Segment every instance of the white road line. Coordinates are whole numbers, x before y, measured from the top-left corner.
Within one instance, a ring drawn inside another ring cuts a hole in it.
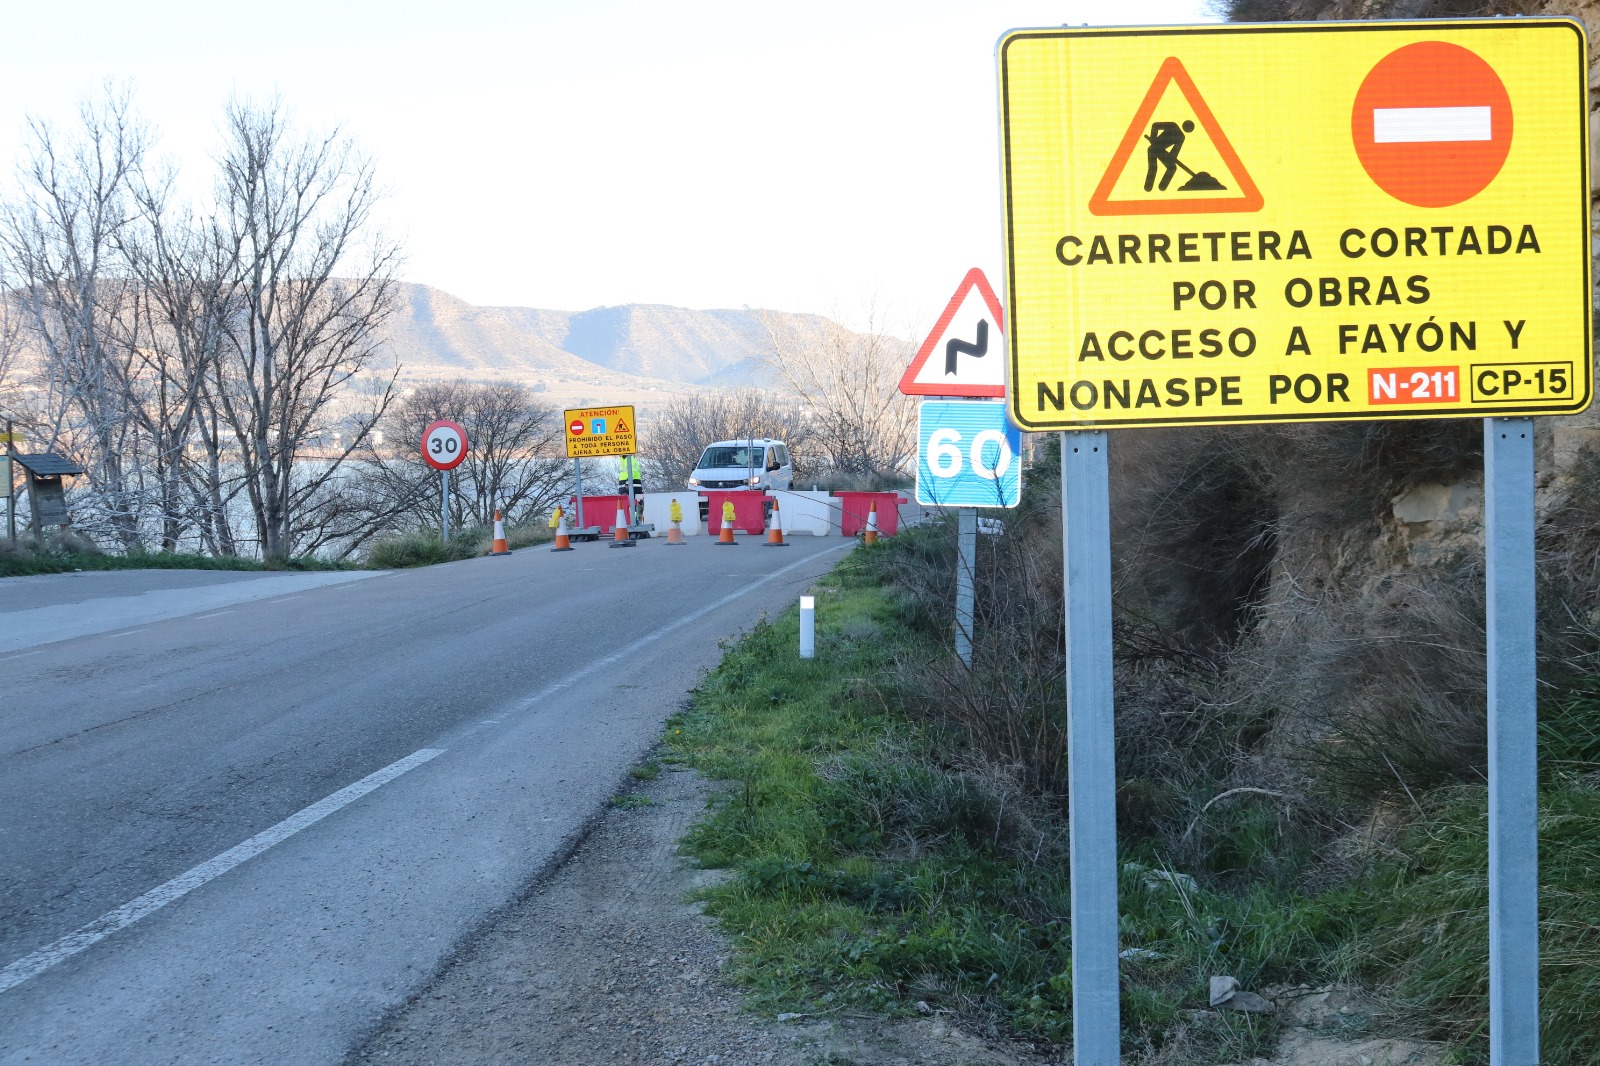
[[[232,609],[225,609],[205,614],[193,616],[197,620],[201,620],[213,618],[228,614],[234,613]],[[333,586],[337,588],[341,586]]]
[[[103,639],[108,639],[121,637],[148,630],[149,626],[143,626],[105,634],[103,635]]]
[[[26,651],[0,657],[0,661],[8,661],[12,659],[23,657],[31,655],[41,654],[43,649],[38,649],[30,651]]]
[[[422,749],[334,793],[200,865],[159,886],[52,943],[0,969],[0,994],[11,989],[156,911],[412,769],[444,753],[442,749]]]

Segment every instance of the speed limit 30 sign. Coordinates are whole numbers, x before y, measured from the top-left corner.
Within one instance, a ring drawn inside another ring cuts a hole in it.
[[[421,443],[423,459],[429,466],[442,471],[452,470],[464,460],[468,449],[468,442],[464,428],[458,423],[448,420],[437,420],[428,425],[424,430]]]

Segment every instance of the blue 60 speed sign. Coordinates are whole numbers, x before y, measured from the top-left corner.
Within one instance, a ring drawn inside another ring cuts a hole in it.
[[[1004,401],[926,400],[919,406],[919,444],[916,501],[927,506],[1015,508],[1021,500],[1020,431],[1009,422]]]

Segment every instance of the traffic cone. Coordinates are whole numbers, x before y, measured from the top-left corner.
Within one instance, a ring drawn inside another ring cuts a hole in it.
[[[726,522],[721,523],[719,537],[716,543],[717,546],[736,546],[733,533],[732,523]]]
[[[630,537],[628,531],[628,519],[626,513],[626,504],[619,502],[616,518],[616,523],[613,540],[610,547],[635,547],[635,543]]]
[[[771,516],[771,527],[769,531],[766,546],[789,546],[784,540],[781,525],[781,517],[778,499],[774,498]]]
[[[681,530],[681,522],[673,522],[668,532],[666,540],[667,545],[675,545],[682,546],[687,545]]]
[[[878,541],[879,533],[877,522],[877,502],[873,500],[870,506],[866,529],[863,538],[863,544],[874,544]]]
[[[507,556],[511,554],[506,541],[501,513],[496,509],[494,523],[494,537],[490,554],[494,556]]]
[[[575,549],[571,546],[564,513],[562,513],[559,519],[554,545],[551,551],[570,551]]]

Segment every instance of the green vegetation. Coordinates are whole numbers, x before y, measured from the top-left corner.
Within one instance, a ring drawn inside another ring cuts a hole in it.
[[[0,544],[0,577],[98,570],[185,569],[244,571],[323,571],[353,569],[392,569],[425,566],[489,555],[492,545],[492,529],[471,528],[454,533],[448,546],[441,544],[437,531],[423,531],[381,540],[374,545],[363,564],[306,557],[267,562],[245,558],[159,552],[121,555],[102,553],[78,537],[76,550],[12,550]],[[554,535],[542,522],[507,529],[507,544],[512,551],[550,543]]]
[[[366,566],[376,569],[394,569],[433,565],[489,555],[492,545],[492,529],[482,526],[452,531],[449,544],[442,543],[437,530],[422,530],[377,541],[367,555]],[[540,523],[507,528],[507,544],[511,551],[548,543],[553,539],[553,533]]]
[[[730,785],[684,845],[703,865],[730,868],[736,876],[704,892],[708,908],[739,940],[738,974],[763,1010],[817,1012],[850,1007],[911,1014],[919,1002],[1022,1035],[1058,1041],[1070,1035],[1070,936],[1064,804],[1057,785],[983,750],[994,746],[952,711],[943,634],[907,575],[934,552],[933,535],[916,531],[854,554],[817,589],[818,656],[799,661],[795,612],[761,626],[732,648],[669,727],[662,762],[685,762]],[[1416,794],[1401,830],[1334,847],[1315,825],[1300,824],[1267,790],[1241,790],[1223,801],[1214,785],[1147,771],[1123,774],[1121,790],[1123,1007],[1127,1046],[1148,1062],[1205,1066],[1265,1053],[1277,1036],[1275,1019],[1205,1011],[1207,978],[1230,973],[1249,989],[1358,980],[1382,994],[1392,1027],[1452,1041],[1462,1064],[1483,1062],[1486,958],[1484,790],[1455,784]],[[1600,1063],[1600,704],[1599,698],[1569,699],[1551,712],[1543,741],[1547,777],[1542,818],[1546,1063],[1563,1066]],[[1192,821],[1170,794],[1201,785],[1211,803]],[[1208,738],[1251,727],[1223,717],[1205,722]]]
[[[96,570],[182,569],[242,571],[284,570],[297,571],[351,569],[351,565],[309,558],[298,558],[270,564],[251,559],[172,553],[145,553],[114,555],[91,551],[37,551],[0,549],[0,577],[5,577]]]

